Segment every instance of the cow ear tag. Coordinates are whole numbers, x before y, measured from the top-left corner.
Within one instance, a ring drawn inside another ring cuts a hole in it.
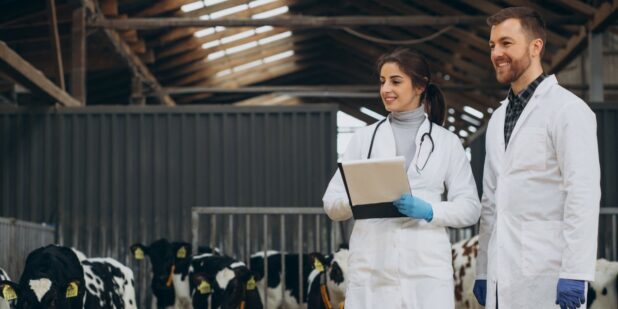
[[[197,289],[198,290],[200,294],[210,294],[212,290],[211,287],[211,286],[206,280],[202,280],[198,286]]]
[[[67,288],[66,293],[66,298],[70,298],[77,297],[78,293],[78,286],[76,282],[74,281],[72,281]]]
[[[322,263],[317,259],[315,259],[314,262],[314,268],[319,272],[324,272],[324,267]]]
[[[253,276],[247,281],[246,286],[246,290],[254,290],[256,287],[256,282]]]
[[[140,248],[139,247],[135,249],[134,254],[134,258],[137,260],[143,260],[144,258],[144,251]]]
[[[7,301],[11,301],[12,300],[17,299],[17,295],[15,291],[10,285],[7,284],[2,287],[2,294],[3,298]]]
[[[179,248],[176,255],[177,258],[184,258],[182,259],[186,258],[187,252],[185,247],[183,246]]]

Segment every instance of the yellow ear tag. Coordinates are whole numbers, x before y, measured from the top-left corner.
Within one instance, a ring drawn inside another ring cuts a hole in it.
[[[67,288],[66,294],[66,298],[72,298],[77,296],[78,294],[78,287],[77,283],[73,281],[74,282],[71,282]]]
[[[314,267],[318,272],[322,272],[324,271],[324,267],[322,263],[317,259],[315,259],[314,262]]]
[[[140,248],[139,247],[135,249],[134,254],[134,258],[137,260],[143,260],[144,258],[144,251]]]
[[[2,288],[2,294],[3,298],[7,301],[11,301],[12,300],[17,299],[17,295],[15,291],[11,286],[7,284]]]
[[[197,288],[200,294],[210,294],[211,292],[211,287],[209,283],[207,281],[203,280],[203,282],[202,280]]]
[[[186,248],[183,246],[178,249],[176,257],[179,258],[186,258],[186,253],[187,255]]]
[[[246,290],[254,290],[256,287],[256,282],[253,276],[247,281],[246,286]]]

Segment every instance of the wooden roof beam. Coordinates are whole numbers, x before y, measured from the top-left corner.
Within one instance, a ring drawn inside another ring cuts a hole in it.
[[[240,18],[228,18],[205,20],[197,18],[176,17],[166,18],[144,18],[112,19],[98,18],[89,21],[89,27],[124,30],[131,29],[144,30],[166,28],[192,27],[203,28],[219,26],[230,27],[258,27],[265,26],[299,28],[335,28],[361,26],[398,26],[402,27],[417,26],[483,25],[485,24],[486,16],[399,16],[327,16],[295,16],[277,17],[262,19]],[[581,19],[571,16],[560,16],[552,18],[548,18],[548,22],[575,23]]]
[[[614,20],[618,14],[618,0],[613,0],[610,2],[605,2],[597,8],[596,12],[592,18],[584,26],[580,26],[578,33],[570,38],[568,42],[557,52],[553,56],[549,65],[548,71],[552,73],[558,72],[574,59],[585,47],[587,43],[588,34],[591,32],[602,32],[609,26],[610,22]]]
[[[0,69],[18,83],[34,92],[63,106],[72,107],[82,106],[82,104],[62,89],[57,86],[46,77],[38,70],[22,58],[4,43],[0,41]]]
[[[117,54],[119,55],[128,66],[133,74],[141,78],[154,92],[158,93],[162,88],[155,76],[150,71],[138,56],[132,51],[130,46],[122,40],[118,32],[108,29],[103,29],[104,35],[108,38]],[[94,4],[93,0],[81,0],[84,5],[95,18],[96,19],[100,19],[104,18],[100,12],[93,8],[96,8],[96,4]],[[161,104],[171,106],[176,105],[175,101],[168,95],[160,94],[157,98]]]

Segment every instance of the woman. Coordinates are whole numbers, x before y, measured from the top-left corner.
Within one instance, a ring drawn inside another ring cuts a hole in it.
[[[445,115],[445,105],[443,95],[437,86],[432,83],[427,61],[419,54],[407,49],[398,49],[381,57],[377,63],[381,84],[380,93],[384,106],[390,113],[385,120],[358,130],[351,140],[343,157],[343,161],[373,158],[404,157],[412,195],[405,195],[393,203],[403,217],[356,219],[351,237],[346,300],[346,308],[395,308],[452,309],[454,305],[454,293],[451,248],[446,227],[463,227],[473,225],[478,221],[481,208],[470,166],[459,138],[442,127]],[[353,217],[341,176],[338,171],[332,179],[323,198],[325,211],[332,220],[346,220]]]

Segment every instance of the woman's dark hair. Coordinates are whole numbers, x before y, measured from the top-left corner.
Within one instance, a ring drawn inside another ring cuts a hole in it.
[[[444,96],[438,86],[431,82],[431,74],[427,60],[423,56],[417,52],[407,48],[399,48],[382,55],[377,61],[377,72],[379,74],[384,64],[389,63],[396,63],[405,74],[411,77],[413,87],[421,87],[425,89],[421,97],[421,103],[424,103],[425,111],[429,115],[429,120],[441,126],[444,124],[446,108]]]

